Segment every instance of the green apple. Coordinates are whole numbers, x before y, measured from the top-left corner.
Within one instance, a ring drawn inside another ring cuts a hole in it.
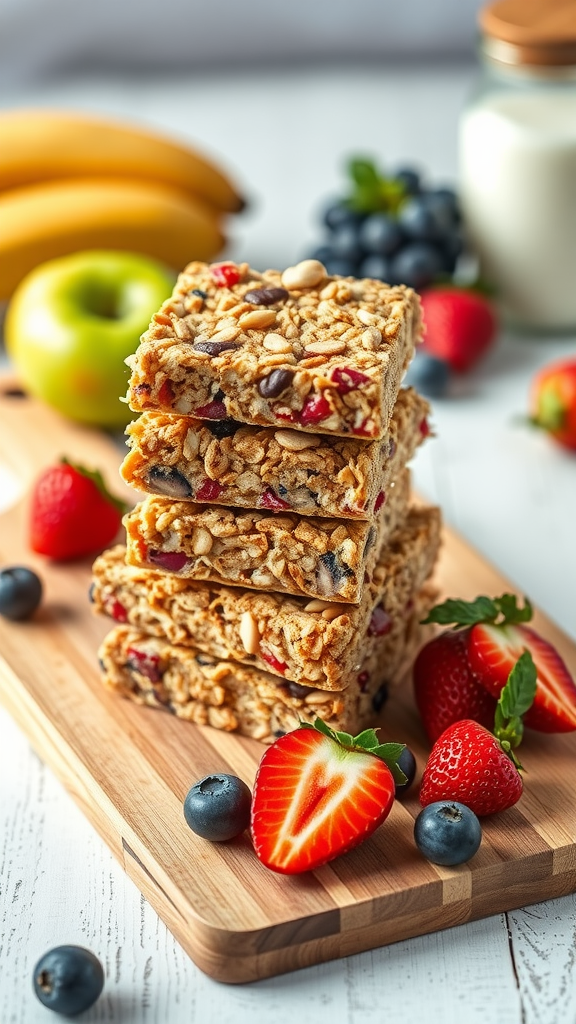
[[[119,400],[127,394],[128,370],[124,361],[136,348],[153,315],[171,292],[176,277],[167,267],[148,257],[127,252],[95,250],[73,254],[41,264],[22,280],[8,307],[5,328],[6,346],[24,388],[69,418],[80,422],[111,428],[124,426],[130,417],[127,406]]]

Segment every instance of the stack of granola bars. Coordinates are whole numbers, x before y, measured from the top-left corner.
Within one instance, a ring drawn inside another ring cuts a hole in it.
[[[128,429],[131,450],[121,470],[126,481],[148,496],[126,517],[127,545],[105,552],[95,563],[92,593],[96,609],[117,620],[100,651],[105,684],[124,695],[151,706],[164,706],[183,718],[267,741],[318,715],[334,728],[352,732],[372,723],[419,641],[419,623],[434,597],[428,582],[438,553],[440,521],[437,508],[411,507],[408,462],[427,433],[427,403],[412,389],[400,390],[401,381],[422,332],[418,300],[412,289],[374,281],[330,277],[321,263],[309,259],[283,272],[256,272],[247,265],[191,263],[180,276],[173,294],[154,318],[131,362],[130,407],[141,414]]]

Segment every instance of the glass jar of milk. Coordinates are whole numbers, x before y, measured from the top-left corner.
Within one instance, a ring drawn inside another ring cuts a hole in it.
[[[515,327],[542,332],[576,330],[576,5],[562,3],[569,16],[563,28],[551,16],[561,4],[545,0],[542,10],[553,26],[542,31],[542,23],[529,23],[537,5],[524,5],[518,0],[501,0],[482,11],[484,77],[460,120],[460,188],[462,207],[468,236],[480,259],[481,273],[495,288],[504,318]],[[520,13],[520,33],[512,23],[511,10]]]

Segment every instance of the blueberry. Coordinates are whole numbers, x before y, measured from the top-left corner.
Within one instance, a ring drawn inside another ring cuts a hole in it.
[[[364,259],[359,267],[358,273],[361,278],[370,278],[387,282],[391,282],[391,268],[390,261],[386,256],[379,254],[371,254]]]
[[[437,211],[429,204],[427,196],[415,196],[404,203],[400,209],[398,218],[400,226],[409,238],[419,241],[432,242],[437,240],[442,233],[439,228]]]
[[[174,467],[168,467],[160,465],[152,465],[148,471],[146,480],[155,493],[170,497],[182,499],[191,498],[193,494],[192,488],[189,482],[186,478],[179,470]]]
[[[389,693],[387,684],[383,683],[375,693],[372,698],[372,704],[375,712],[378,713],[382,708],[388,699]]]
[[[36,573],[25,567],[17,566],[0,570],[0,615],[12,620],[19,620],[27,618],[37,609],[42,597],[42,583]]]
[[[420,175],[415,169],[408,167],[402,167],[397,170],[393,176],[395,180],[402,183],[407,193],[412,195],[417,194],[420,190]]]
[[[414,827],[414,836],[417,847],[427,859],[436,864],[450,866],[463,863],[472,858],[479,848],[482,836],[481,826],[476,814],[466,806],[456,802],[439,801],[430,804],[422,810],[416,819]]]
[[[358,237],[362,248],[368,253],[374,253],[384,255],[390,255],[399,248],[403,240],[403,234],[398,222],[385,214],[376,213],[366,218],[360,229]]]
[[[333,254],[330,245],[326,244],[321,244],[304,257],[305,258],[317,260],[323,264],[332,257]]]
[[[213,774],[205,777],[194,784],[187,794],[184,803],[184,816],[189,827],[198,835],[213,842],[221,842],[234,838],[243,832],[249,825],[251,805],[251,792],[247,785],[236,776],[224,774]]]
[[[416,772],[416,760],[410,748],[405,746],[397,761],[398,765],[408,780],[404,783],[395,783],[395,794],[396,798],[401,798],[410,788],[414,780]]]
[[[363,215],[349,208],[341,201],[333,202],[326,208],[322,219],[325,225],[332,231],[338,230],[343,227],[356,227],[363,221]]]
[[[323,261],[327,272],[331,276],[355,277],[357,274],[357,262],[341,258],[332,255]]]
[[[450,368],[447,362],[425,352],[417,352],[405,378],[405,385],[415,387],[424,397],[435,398],[444,396],[447,392],[450,376]]]
[[[427,242],[412,242],[404,247],[399,253],[392,257],[391,264],[391,283],[404,283],[418,290],[431,283],[441,270],[441,258],[437,249]]]
[[[86,1010],[96,1002],[104,988],[104,973],[101,963],[93,953],[85,948],[73,945],[63,945],[48,951],[38,962],[34,970],[33,981],[35,993],[44,1006],[58,1013],[73,1016]]]
[[[358,232],[355,227],[346,225],[335,230],[332,237],[330,245],[333,257],[340,259],[347,260],[355,263],[362,258],[363,252],[359,240]]]

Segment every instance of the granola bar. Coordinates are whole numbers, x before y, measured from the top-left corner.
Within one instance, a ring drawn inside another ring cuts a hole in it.
[[[361,688],[355,680],[345,691],[332,692],[282,681],[278,677],[255,668],[214,658],[192,647],[177,646],[160,637],[153,637],[127,626],[116,626],[105,639],[99,652],[104,684],[110,689],[138,703],[167,710],[188,721],[242,734],[269,743],[280,735],[297,727],[300,720],[311,722],[317,717],[323,718],[332,728],[354,733],[371,724],[385,703],[390,687],[401,678],[422,639],[420,621],[434,599],[433,593],[423,587],[406,618],[403,629],[394,636],[383,638],[379,649],[366,659],[362,667],[369,681]]]
[[[135,354],[127,360],[132,371],[128,399],[132,411],[156,410],[220,421],[230,419],[253,424],[372,439],[385,435],[400,385],[422,331],[419,299],[412,289],[402,285],[392,287],[376,280],[332,277],[318,260],[307,260],[281,273],[271,269],[259,274],[247,265],[190,263],[180,275],[172,295],[154,317]]]
[[[364,589],[361,605],[354,606],[193,581],[125,564],[125,548],[119,545],[103,554],[94,563],[91,595],[95,610],[150,635],[167,638],[172,644],[194,647],[217,658],[251,665],[302,685],[340,691],[360,668],[362,658],[372,653],[381,640],[402,625],[414,593],[420,590],[433,568],[439,546],[440,516],[437,508],[410,509],[405,524],[398,528],[383,548],[370,583]]]
[[[246,587],[359,603],[365,581],[369,580],[383,544],[406,515],[410,486],[409,470],[404,469],[398,479],[389,486],[387,498],[373,522],[309,518],[286,512],[280,514],[200,505],[150,495],[124,518],[127,535],[127,560],[132,565],[156,568],[187,579],[206,580]]]
[[[303,515],[332,516],[368,520],[378,511],[391,481],[411,458],[428,431],[427,420],[430,405],[411,388],[400,391],[389,427],[383,439],[376,441],[361,441],[354,438],[333,439],[288,429],[261,428],[232,421],[213,422],[155,412],[144,413],[127,428],[131,449],[120,470],[125,481],[138,490],[179,499],[248,508],[267,508],[273,511],[294,510]]]

